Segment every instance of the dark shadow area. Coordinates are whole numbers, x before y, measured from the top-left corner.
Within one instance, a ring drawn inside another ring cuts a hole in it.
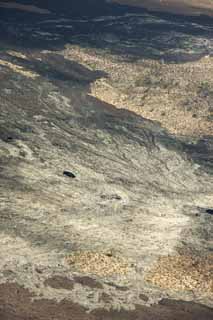
[[[52,13],[64,15],[71,15],[76,18],[83,17],[94,17],[98,15],[109,15],[113,14],[115,7],[119,8],[120,13],[126,12],[126,6],[116,6],[108,1],[104,0],[60,0],[61,1],[55,0],[12,0],[9,2],[14,2],[18,4],[25,5],[32,5],[44,9],[48,10]],[[134,8],[129,8],[128,7],[129,11],[134,11]]]
[[[205,170],[212,174],[213,172],[213,137],[211,136],[206,136],[208,137],[204,137],[196,142],[197,143],[189,143],[183,144],[183,149],[186,153],[190,155],[190,157],[194,162],[199,164],[200,165],[205,168]]]
[[[143,58],[146,59],[150,58],[154,59],[163,60],[169,63],[178,62],[182,63],[199,59],[205,55],[212,55],[213,49],[213,19],[206,17],[189,17],[177,16],[172,14],[156,13],[151,13],[146,10],[136,9],[116,5],[98,4],[96,0],[92,5],[88,4],[84,9],[80,10],[80,5],[71,3],[65,12],[63,9],[59,10],[57,6],[53,13],[47,15],[35,14],[23,11],[2,9],[0,15],[0,39],[5,43],[5,47],[18,46],[23,49],[51,49],[58,50],[62,48],[67,44],[77,44],[83,47],[94,48],[94,53],[99,49],[121,56],[125,59],[135,60]],[[55,8],[47,0],[45,8]]]
[[[112,310],[96,309],[89,313],[87,309],[80,305],[71,301],[65,300],[59,302],[42,298],[33,300],[34,295],[27,290],[15,283],[6,283],[0,285],[0,318],[3,320],[50,320],[54,319],[61,320],[143,320],[198,320],[203,319],[208,320],[212,319],[213,314],[213,310],[203,305],[189,302],[165,299],[160,301],[159,303],[150,307],[136,305],[134,310],[129,311],[122,309],[120,311]]]
[[[75,83],[80,83],[84,85],[88,84],[102,77],[107,77],[106,73],[98,70],[92,71],[77,62],[65,59],[62,55],[58,54],[49,53],[45,55],[42,55],[42,60],[38,53],[35,58],[33,57],[29,60],[19,57],[14,57],[10,54],[4,53],[2,56],[5,60],[24,68],[27,71],[34,72],[39,75],[52,81],[56,80],[63,81],[67,81]]]
[[[213,209],[206,209],[206,213],[210,215],[213,215]]]

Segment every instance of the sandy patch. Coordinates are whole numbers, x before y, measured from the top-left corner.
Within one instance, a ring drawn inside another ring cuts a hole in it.
[[[168,64],[157,61],[149,60],[142,60],[139,62],[125,62],[113,55],[99,52],[96,56],[92,50],[83,49],[76,46],[69,46],[65,52],[65,57],[74,59],[91,69],[101,70],[107,73],[109,77],[99,79],[92,83],[91,88],[91,95],[120,109],[127,109],[145,118],[160,122],[163,127],[173,134],[180,135],[198,136],[213,135],[212,117],[213,113],[212,103],[213,95],[213,82],[212,78],[213,68],[213,58],[207,56],[199,60],[182,64]]]
[[[146,280],[160,287],[177,291],[181,290],[188,291],[198,292],[208,296],[213,296],[213,255],[209,255],[205,257],[200,257],[189,255],[178,255],[176,256],[164,256],[160,258],[154,268],[150,271],[146,277]]]
[[[127,274],[130,268],[126,260],[122,258],[118,258],[107,254],[95,252],[83,251],[81,252],[77,252],[74,254],[66,258],[67,263],[74,266],[77,269],[84,273],[94,274],[102,276],[119,275],[123,275],[123,276]]]

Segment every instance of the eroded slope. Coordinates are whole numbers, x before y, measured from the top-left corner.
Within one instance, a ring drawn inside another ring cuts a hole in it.
[[[169,133],[158,123],[144,118],[128,109],[120,109],[95,97],[92,88],[99,82],[110,77],[109,69],[83,61],[85,50],[71,43],[65,49],[55,50],[58,39],[52,30],[53,22],[39,22],[19,23],[16,29],[10,19],[2,24],[7,33],[2,36],[2,49],[0,55],[1,78],[0,99],[0,258],[0,316],[13,320],[26,319],[33,315],[39,319],[51,317],[56,314],[59,319],[69,319],[71,312],[74,319],[139,319],[143,316],[150,320],[158,315],[159,319],[174,316],[200,319],[200,312],[210,319],[212,310],[200,305],[165,300],[151,308],[146,308],[164,298],[188,300],[212,306],[212,283],[211,272],[212,260],[211,245],[213,197],[212,150],[212,136],[179,139]],[[81,24],[63,20],[63,27]],[[32,33],[25,38],[25,30],[30,26]],[[10,34],[14,35],[14,43],[8,40]],[[48,34],[43,34],[48,24]],[[42,37],[41,46],[37,46]],[[59,31],[60,40],[63,32]],[[77,47],[80,55],[76,56]]]

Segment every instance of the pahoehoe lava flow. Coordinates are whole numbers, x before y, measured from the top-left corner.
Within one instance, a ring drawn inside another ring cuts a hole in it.
[[[213,22],[211,16],[194,14],[206,13],[206,8],[201,9],[202,0],[198,9],[186,9],[167,12],[149,10],[137,6],[142,0],[134,1],[135,6],[129,6],[129,1],[99,1],[95,0],[63,1],[0,1],[0,320],[7,320],[112,320],[211,320],[213,315],[212,239],[213,223],[213,78]]]

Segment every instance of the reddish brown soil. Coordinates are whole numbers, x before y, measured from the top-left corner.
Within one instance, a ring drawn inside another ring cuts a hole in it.
[[[213,318],[213,310],[202,305],[188,302],[167,300],[162,300],[159,305],[155,305],[151,307],[140,306],[136,306],[135,310],[131,311],[127,311],[123,310],[119,311],[109,311],[101,309],[95,310],[90,314],[84,307],[70,301],[62,301],[59,303],[53,300],[41,299],[37,300],[33,299],[33,295],[27,290],[14,283],[0,284],[0,319],[3,320],[78,320],[158,320],[198,320],[202,319],[209,320]]]

